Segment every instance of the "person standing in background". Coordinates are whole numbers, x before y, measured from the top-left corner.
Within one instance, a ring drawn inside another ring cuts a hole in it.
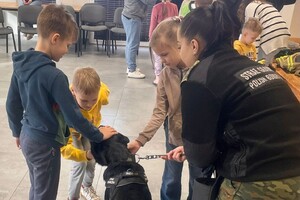
[[[154,4],[156,0],[124,0],[124,7],[121,18],[126,34],[126,40],[125,57],[127,65],[127,74],[128,78],[142,79],[146,76],[138,70],[136,63],[136,58],[140,43],[140,35],[142,27],[142,22],[146,17],[148,5]]]
[[[177,5],[173,3],[172,4],[170,0],[162,0],[161,2],[155,5],[152,9],[150,24],[149,31],[149,40],[151,40],[152,34],[152,33],[159,23],[165,19],[169,17],[177,16],[178,14],[178,10]],[[151,58],[153,60],[153,64],[155,76],[156,77],[154,81],[153,82],[154,85],[157,85],[159,80],[159,75],[162,69],[162,62],[160,56],[159,56],[151,49],[150,48]]]
[[[258,54],[257,60],[265,59],[265,65],[272,64],[274,57],[280,50],[288,47],[289,37],[290,39],[290,33],[286,23],[281,14],[274,6],[269,3],[265,1],[261,0],[262,1],[250,1],[247,5],[245,9],[245,22],[251,17],[257,18],[260,22],[263,29],[261,35],[257,39],[255,43],[257,48]]]

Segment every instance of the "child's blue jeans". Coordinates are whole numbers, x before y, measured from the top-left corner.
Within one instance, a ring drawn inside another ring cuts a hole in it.
[[[57,193],[59,181],[61,160],[60,147],[53,147],[47,144],[44,144],[32,139],[27,134],[22,132],[20,136],[20,144],[22,148],[22,151],[27,163],[29,169],[29,173],[31,185],[29,195],[29,200],[55,200]]]
[[[182,175],[183,163],[178,162],[174,161],[165,161],[165,165],[162,180],[162,184],[160,193],[161,199],[162,200],[180,200],[181,198],[181,181]],[[193,187],[194,179],[200,177],[210,177],[212,173],[212,169],[207,169],[203,170],[202,168],[192,167],[194,166],[189,165],[189,193],[187,199],[187,200],[191,200],[193,191],[192,189]],[[168,152],[177,147],[178,146],[173,145],[168,142],[168,119],[166,119],[164,123],[164,127],[166,138],[166,152]]]

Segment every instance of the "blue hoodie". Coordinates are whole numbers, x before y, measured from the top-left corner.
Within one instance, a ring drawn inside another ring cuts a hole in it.
[[[69,84],[66,76],[46,54],[32,49],[24,52],[13,52],[13,72],[7,98],[6,107],[10,127],[14,137],[19,137],[21,132],[29,135],[31,138],[40,142],[59,147],[65,144],[67,135],[64,134],[68,132],[67,124],[92,141],[99,142],[103,141],[103,136],[96,127],[83,117],[78,106],[73,97],[69,89]]]

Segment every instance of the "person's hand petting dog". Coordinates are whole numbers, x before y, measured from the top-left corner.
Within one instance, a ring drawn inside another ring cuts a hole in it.
[[[167,153],[167,155],[166,156],[162,156],[161,158],[167,160],[174,160],[178,162],[182,162],[186,160],[186,155],[185,157],[183,146],[180,146],[176,148]]]
[[[136,154],[142,145],[139,141],[135,140],[130,141],[127,145],[127,147],[132,154]]]
[[[99,130],[103,135],[103,140],[105,140],[109,138],[118,133],[115,129],[109,126],[101,126],[100,125]]]

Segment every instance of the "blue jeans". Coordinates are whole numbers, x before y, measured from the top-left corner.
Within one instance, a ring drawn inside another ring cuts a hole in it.
[[[27,134],[22,132],[20,136],[20,142],[22,149],[23,154],[26,160],[28,166],[31,185],[29,195],[29,200],[55,200],[57,195],[58,186],[59,182],[61,158],[60,149],[59,147],[52,147],[47,144],[42,144],[37,141],[30,138]]]
[[[161,199],[162,200],[180,200],[181,198],[181,179],[182,175],[183,163],[178,162],[174,161],[165,161],[165,165],[162,180],[162,184],[160,193]],[[187,199],[190,200],[192,199],[193,187],[194,179],[200,177],[210,177],[212,173],[212,169],[207,169],[203,170],[202,168],[192,167],[194,166],[189,165],[189,193]],[[166,151],[168,152],[177,147],[178,146],[173,145],[168,142],[168,121],[167,117],[164,123],[164,127],[166,138]]]
[[[140,38],[142,23],[140,19],[129,19],[126,17],[122,15],[122,21],[126,34],[126,40],[125,57],[128,69],[129,69],[129,72],[134,72],[136,69],[136,59],[137,53],[140,43]]]

